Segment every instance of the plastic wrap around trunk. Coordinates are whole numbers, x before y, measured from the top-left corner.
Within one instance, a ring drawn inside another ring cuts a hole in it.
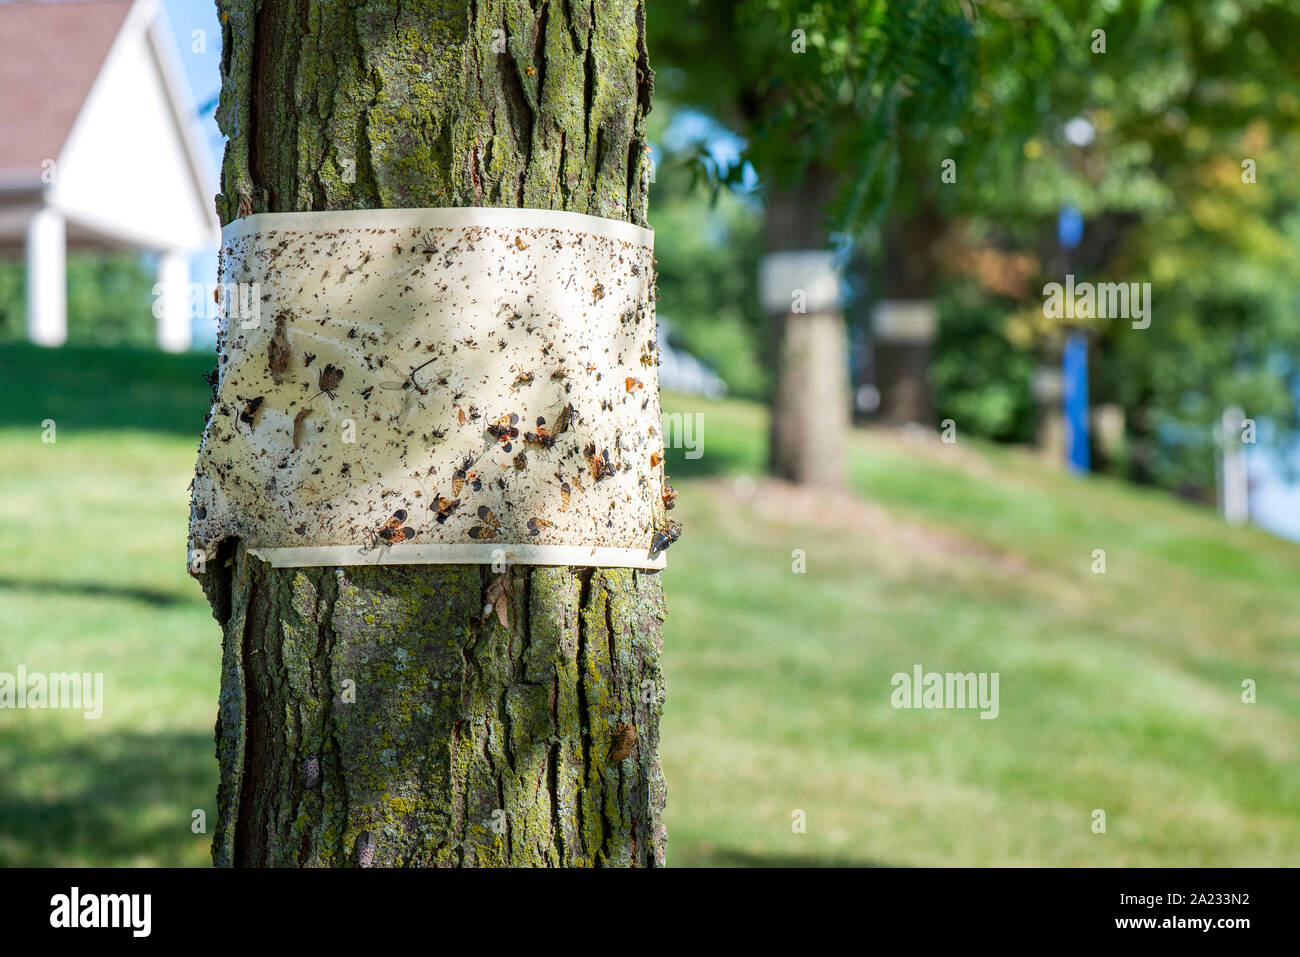
[[[226,301],[218,340],[219,376],[193,483],[190,547],[211,559],[222,541],[236,536],[273,565],[514,562],[531,564],[663,567],[663,554],[651,551],[656,526],[663,521],[663,473],[650,230],[581,214],[534,210],[474,208],[261,214],[233,223],[223,231],[220,298]]]

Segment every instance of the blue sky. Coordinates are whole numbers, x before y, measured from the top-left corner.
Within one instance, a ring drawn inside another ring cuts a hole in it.
[[[195,106],[212,102],[220,88],[220,28],[213,0],[163,0],[194,99]],[[1300,484],[1288,484],[1283,481],[1272,455],[1265,449],[1251,448],[1248,455],[1253,483],[1252,508],[1256,523],[1281,535],[1300,541]],[[214,171],[219,168],[223,143],[211,109],[201,117],[203,137],[210,151]],[[193,267],[195,281],[215,281],[216,256],[196,257]],[[723,154],[735,151],[735,144],[730,139],[721,139],[711,147]],[[195,331],[199,342],[211,342],[215,333],[206,327]],[[196,49],[195,31],[203,31],[201,52]],[[676,134],[687,136],[699,130],[676,130]]]

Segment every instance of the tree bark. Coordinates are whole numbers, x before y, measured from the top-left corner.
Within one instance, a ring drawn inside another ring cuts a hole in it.
[[[509,627],[483,614],[486,587],[497,577],[488,566],[271,568],[231,542],[204,576],[204,587],[225,636],[216,747],[221,769],[213,859],[222,866],[663,865],[665,785],[657,754],[664,684],[660,666],[664,601],[658,573],[625,569],[530,567],[511,571]],[[646,224],[647,183],[644,126],[652,95],[642,0],[380,0],[363,4],[301,0],[218,0],[223,32],[221,127],[229,138],[217,207],[223,223],[252,212],[475,205],[553,208]]]

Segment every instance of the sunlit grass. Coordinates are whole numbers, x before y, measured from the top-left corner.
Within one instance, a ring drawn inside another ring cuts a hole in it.
[[[670,786],[668,821],[672,864],[1269,865],[1300,861],[1300,548],[1250,529],[1228,530],[1207,511],[1109,481],[1072,479],[1015,450],[913,441],[880,431],[854,434],[849,459],[854,497],[811,495],[735,478],[758,475],[765,457],[765,415],[754,405],[667,398],[667,410],[703,414],[703,457],[669,456],[687,533],[669,553],[666,661],[669,685],[662,754]],[[191,831],[195,809],[213,823],[216,777],[212,735],[218,681],[219,630],[183,563],[187,492],[206,395],[201,360],[2,347],[0,371],[0,670],[104,672],[106,711],[98,722],[68,712],[0,711],[0,864],[207,864],[207,835]],[[1000,673],[1000,715],[984,721],[973,711],[894,710],[889,678],[920,663],[928,670]],[[1258,704],[1241,703],[1241,681],[1258,682]],[[1093,809],[1107,812],[1107,834],[1090,831]],[[1094,549],[1106,550],[1107,574],[1092,573]],[[45,418],[56,421],[57,443],[41,442]],[[806,552],[806,574],[791,571],[794,549]],[[806,813],[807,833],[791,833],[793,812]],[[50,372],[69,356],[81,367]]]

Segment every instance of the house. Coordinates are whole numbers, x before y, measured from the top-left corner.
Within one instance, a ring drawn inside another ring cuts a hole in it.
[[[56,347],[66,339],[65,251],[127,249],[158,253],[158,345],[173,352],[187,348],[191,342],[190,255],[219,246],[219,225],[212,202],[216,178],[197,132],[192,101],[165,16],[157,0],[75,0],[67,2],[20,2],[0,4],[0,254],[25,255],[27,266],[27,332],[33,342]]]

